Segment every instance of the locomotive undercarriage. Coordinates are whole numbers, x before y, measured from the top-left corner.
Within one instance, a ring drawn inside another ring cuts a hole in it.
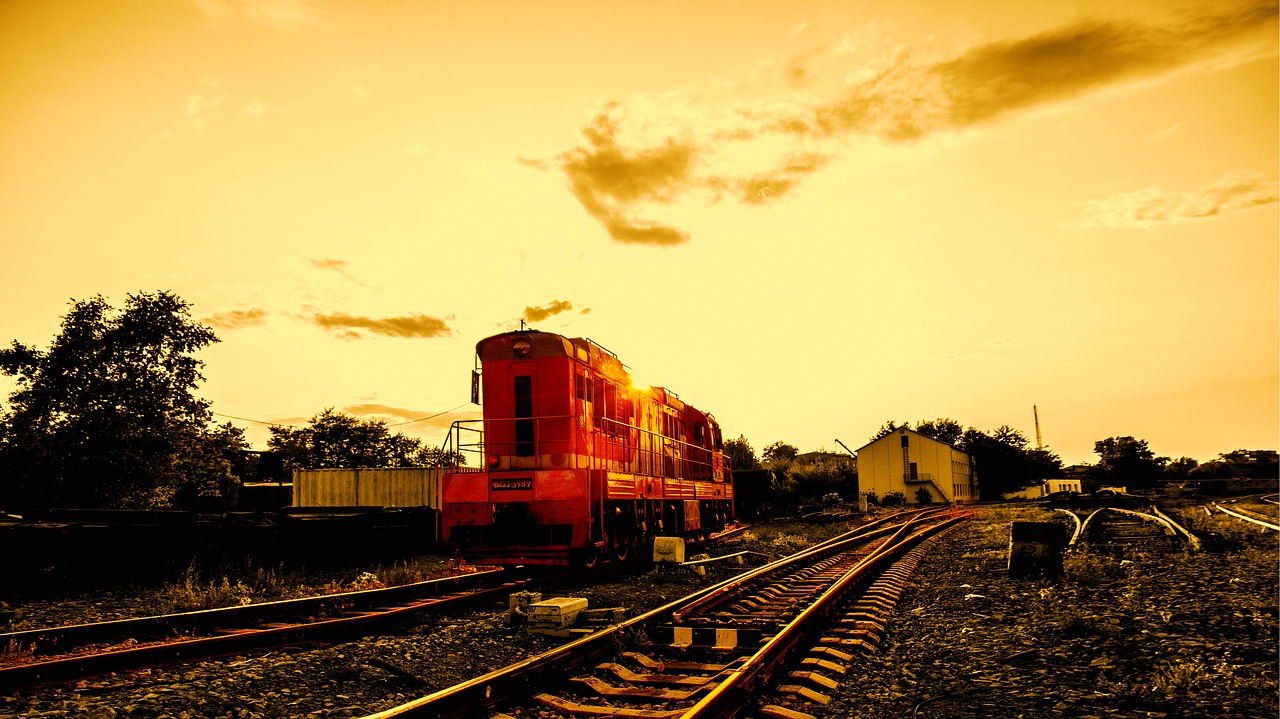
[[[694,542],[701,541],[724,529],[730,521],[731,505],[726,501],[700,501],[687,508],[685,501],[655,500],[610,500],[603,503],[603,519],[593,516],[590,526],[591,536],[585,543],[576,540],[573,524],[538,524],[531,514],[527,503],[494,504],[492,524],[453,527],[449,541],[453,548],[476,563],[491,561],[504,563],[553,564],[577,564],[591,566],[601,560],[625,561],[658,536],[679,536]]]

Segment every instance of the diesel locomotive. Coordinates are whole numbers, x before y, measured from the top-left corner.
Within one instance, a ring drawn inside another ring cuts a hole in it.
[[[476,343],[477,368],[472,377],[472,399],[482,405],[482,419],[453,423],[448,443],[469,461],[442,477],[441,538],[468,562],[494,564],[594,565],[600,558],[624,559],[658,535],[701,540],[735,522],[734,488],[719,425],[711,414],[696,409],[663,387],[636,387],[617,356],[591,340],[532,330],[519,330],[491,336]]]

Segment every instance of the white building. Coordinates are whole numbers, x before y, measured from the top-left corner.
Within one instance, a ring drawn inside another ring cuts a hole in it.
[[[977,489],[969,455],[947,443],[928,437],[908,428],[900,428],[856,450],[859,475],[859,491],[874,492],[880,499],[893,492],[901,492],[909,504],[917,503],[917,494],[921,488],[928,491],[932,502],[952,503],[977,501]]]
[[[1082,488],[1081,480],[1077,479],[1049,479],[1044,481],[1042,489],[1044,495],[1061,492],[1066,492],[1081,493]]]

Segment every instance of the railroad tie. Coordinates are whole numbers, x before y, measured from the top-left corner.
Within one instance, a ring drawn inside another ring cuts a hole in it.
[[[660,672],[664,671],[664,664],[661,660],[656,660],[644,654],[637,652],[623,652],[622,656],[631,659],[645,669],[654,672]]]
[[[670,646],[674,648],[683,649],[696,645],[709,647],[718,650],[730,650],[739,646],[739,633],[737,629],[718,627],[713,628],[693,627],[672,627],[672,639]],[[758,636],[760,632],[751,632],[748,636]]]
[[[839,686],[840,683],[823,675],[812,671],[791,671],[789,674],[790,677],[807,681],[815,685],[820,689],[833,690]]]
[[[811,654],[823,655],[825,657],[829,657],[842,662],[851,662],[855,656],[830,647],[824,646],[816,646],[810,649]]]
[[[842,664],[818,657],[806,657],[801,660],[802,666],[811,666],[816,667],[839,674],[845,674],[847,671],[847,666]],[[815,650],[819,648],[815,647]]]
[[[610,662],[597,665],[597,669],[611,672],[621,680],[638,684],[661,684],[698,687],[710,683],[715,677],[676,675],[669,675],[658,673],[642,674],[634,672],[622,665]]]
[[[838,625],[837,630],[870,630],[875,631],[884,629],[886,625],[883,619],[849,618],[838,619]]]
[[[760,715],[769,719],[818,719],[813,715],[777,705],[765,705],[760,708]]]
[[[865,654],[875,653],[877,647],[861,638],[846,638],[824,637],[819,641],[824,644],[835,645],[845,648],[854,649],[858,650]]]
[[[710,682],[702,686],[687,690],[640,687],[617,687],[609,684],[595,677],[586,676],[584,677],[574,677],[570,680],[583,684],[600,696],[623,700],[648,702],[655,700],[678,701],[686,700],[698,693],[707,691],[717,686],[719,682]]]
[[[804,686],[796,685],[782,685],[777,688],[777,692],[801,697],[814,703],[825,705],[831,702],[831,698],[827,695]]]
[[[684,713],[684,709],[665,710],[643,709],[627,707],[601,706],[588,705],[563,699],[549,694],[540,694],[535,697],[536,701],[555,710],[559,713],[580,716],[596,716],[623,717],[629,719],[674,719]]]

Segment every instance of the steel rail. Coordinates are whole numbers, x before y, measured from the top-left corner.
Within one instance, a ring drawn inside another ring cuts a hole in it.
[[[1222,512],[1229,515],[1245,521],[1257,524],[1271,530],[1280,531],[1280,525],[1270,521],[1270,518],[1262,519],[1263,515],[1240,508],[1233,510],[1227,509],[1215,502],[1213,506]],[[1246,512],[1254,516],[1247,516]]]
[[[201,620],[220,615],[223,619],[211,630],[222,634],[104,650],[99,652],[63,656],[41,661],[0,667],[0,689],[9,689],[117,671],[193,661],[242,653],[248,650],[306,642],[324,641],[367,633],[372,627],[399,622],[423,611],[437,611],[458,603],[511,591],[530,582],[532,578],[515,578],[494,585],[430,596],[413,598],[410,592],[375,593],[383,590],[348,593],[344,596],[362,607],[336,605],[338,617],[305,617],[305,608],[317,606],[315,602],[294,600],[276,603],[302,611],[304,615],[294,614],[295,622],[264,622],[263,618],[280,618],[271,612],[208,614],[219,610],[203,610]],[[163,615],[149,618],[143,625],[162,626],[164,619],[184,615]],[[502,571],[479,573],[489,580],[497,580]],[[231,618],[243,621],[239,627],[224,621]],[[328,599],[321,597],[302,600]]]
[[[1115,545],[1134,545],[1134,541],[1120,541],[1126,538],[1130,539],[1155,540],[1162,539],[1171,544],[1193,544],[1193,537],[1184,529],[1180,534],[1171,520],[1153,514],[1111,507],[1097,509],[1086,518],[1077,537],[1073,538],[1072,545],[1079,543],[1089,543],[1092,537],[1099,534],[1106,544]],[[1117,530],[1121,527],[1134,527],[1152,525],[1160,528],[1162,537],[1157,537],[1149,531],[1143,531],[1141,535],[1123,535]],[[1091,526],[1095,530],[1090,534]]]
[[[339,611],[406,601],[461,589],[471,584],[490,581],[506,569],[496,568],[487,570],[434,579],[393,587],[354,591],[169,614],[111,620],[103,622],[48,627],[12,632],[0,633],[0,646],[35,647],[35,653],[46,654],[87,644],[129,638],[160,637],[184,631],[301,616],[322,616]]]
[[[884,520],[856,529],[820,546],[803,551],[678,599],[620,624],[611,626],[538,655],[389,709],[370,715],[365,719],[388,719],[404,717],[431,717],[437,719],[473,716],[483,707],[491,707],[518,695],[533,696],[542,686],[563,681],[567,673],[585,666],[591,666],[602,657],[616,653],[618,645],[627,643],[628,638],[663,621],[689,615],[689,605],[708,607],[718,603],[717,599],[730,596],[729,587],[740,589],[752,581],[822,557],[837,555],[854,544],[871,542],[886,536],[902,535],[912,523],[938,517],[939,511],[919,514],[895,526]],[[854,568],[892,556],[894,546],[886,539],[879,542]],[[680,711],[673,713],[654,710],[652,716],[678,716]],[[845,579],[845,588],[863,575],[855,574]],[[949,523],[959,521],[959,516],[941,519]],[[739,670],[729,668],[726,676],[731,676]],[[818,616],[815,610],[806,616]]]

